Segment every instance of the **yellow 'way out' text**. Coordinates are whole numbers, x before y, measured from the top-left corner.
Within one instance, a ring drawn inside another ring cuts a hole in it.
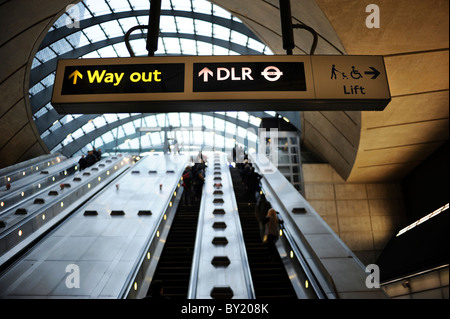
[[[89,83],[111,83],[115,86],[119,85],[123,79],[125,74],[124,72],[116,73],[106,72],[106,70],[101,70],[103,71],[96,70],[92,72],[89,69],[87,72]],[[160,82],[161,80],[160,75],[162,74],[160,71],[156,70],[152,72],[134,72],[130,74],[129,78],[131,82],[140,82],[138,81],[147,82],[153,82],[151,81]]]

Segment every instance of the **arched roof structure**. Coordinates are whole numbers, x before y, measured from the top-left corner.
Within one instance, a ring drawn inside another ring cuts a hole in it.
[[[248,145],[248,129],[255,133],[261,120],[259,116],[274,116],[273,112],[248,114],[244,112],[197,113],[197,117],[189,113],[181,114],[172,113],[163,115],[137,114],[61,115],[55,111],[50,102],[57,60],[68,58],[97,58],[126,57],[130,55],[125,46],[125,34],[132,26],[143,25],[148,21],[150,2],[137,0],[95,1],[85,0],[70,8],[55,22],[40,45],[33,62],[30,75],[30,101],[35,123],[41,137],[50,151],[59,152],[69,157],[93,147],[102,148],[107,152],[118,151],[128,151],[163,150],[167,143],[166,139],[177,140],[179,144],[189,148],[202,147],[232,148],[239,140]],[[257,39],[259,38],[239,20],[218,6],[204,0],[171,1],[163,0],[162,5],[158,51],[154,55],[248,55],[271,54],[271,50]],[[145,33],[136,30],[129,38],[133,53],[137,55],[147,55],[145,48]],[[137,128],[142,126],[161,128],[161,130],[145,134],[137,134]],[[210,139],[205,131],[216,132],[223,136],[223,140]],[[167,128],[181,128],[171,133]],[[250,133],[252,140],[256,140],[255,134]],[[189,133],[188,127],[193,128]]]
[[[348,0],[291,0],[293,23],[305,23],[318,31],[319,39],[316,54],[384,55],[392,101],[383,112],[301,112],[301,134],[303,145],[330,164],[346,182],[369,182],[400,181],[444,144],[448,141],[448,128],[449,2],[445,0],[422,1],[418,0],[385,1],[378,3],[381,16],[381,28],[367,28],[365,22],[367,15],[364,4]],[[53,25],[66,10],[67,5],[80,3],[74,0],[12,1],[0,1],[0,57],[3,62],[0,72],[0,126],[2,130],[0,137],[1,167],[9,165],[50,152],[41,136],[48,128],[48,123],[58,125],[58,116],[49,107],[41,108],[51,90],[48,86],[37,92],[30,91],[31,69],[36,54],[40,49],[46,36],[54,30]],[[282,45],[278,0],[210,0],[218,8],[222,8],[235,17],[230,23],[240,22],[247,27],[275,54],[285,54]],[[311,34],[297,29],[294,33],[296,46],[293,54],[304,54],[309,51],[312,40]],[[104,3],[103,14],[117,15],[146,9],[135,5],[135,0],[127,1],[126,6],[120,6],[112,13],[110,9],[116,1],[112,0]],[[65,124],[60,132],[64,138],[77,127],[83,126],[92,119],[91,115],[82,115]],[[168,7],[162,9],[190,13],[192,6],[184,8]],[[300,128],[299,113],[286,116]],[[162,31],[169,33],[187,33],[174,29]],[[49,117],[46,121],[34,121],[41,116]],[[206,12],[195,10],[199,14],[211,15],[211,11]],[[99,49],[92,56],[106,52]],[[100,15],[86,18],[100,19]],[[117,48],[120,44],[113,44],[110,48]],[[143,24],[147,24],[147,19],[141,18]],[[175,4],[189,3],[181,0]],[[192,38],[181,41],[196,41]],[[212,55],[212,44],[208,47]],[[131,35],[139,37],[139,32]]]

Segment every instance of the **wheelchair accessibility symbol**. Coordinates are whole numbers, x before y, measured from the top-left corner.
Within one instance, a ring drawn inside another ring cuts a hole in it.
[[[340,71],[336,68],[335,64],[333,64],[331,70],[331,79],[337,79],[337,73],[339,73],[342,77],[342,79],[349,79],[348,77],[345,73]],[[356,71],[355,66],[352,66],[352,71],[351,69],[350,76],[354,79],[359,79],[363,78],[362,74],[357,70]]]
[[[352,66],[352,70],[350,74],[353,79],[358,79],[362,78],[362,76],[359,72],[358,70],[355,70],[355,66]]]
[[[342,78],[343,79],[349,79],[345,72],[342,72],[337,69],[335,64],[333,64],[331,68],[331,79],[337,79],[338,77],[338,72]],[[354,67],[356,66],[352,66],[351,69],[350,74],[351,78],[352,78],[356,80],[364,78],[363,77],[361,73]],[[373,67],[369,67],[370,70],[363,73],[366,75],[371,75],[373,76],[369,79],[375,79],[381,74],[378,70]]]

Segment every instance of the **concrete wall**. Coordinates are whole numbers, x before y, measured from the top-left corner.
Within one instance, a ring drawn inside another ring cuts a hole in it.
[[[72,1],[68,0],[61,1],[55,0],[39,1],[20,0],[0,1],[0,59],[1,63],[0,74],[0,168],[15,164],[50,152],[40,137],[33,120],[29,103],[28,92],[29,84],[29,73],[32,61],[39,45],[59,13]]]
[[[328,164],[303,164],[303,170],[305,189],[305,198],[336,233],[357,256],[365,264],[375,263],[378,256],[389,241],[406,222],[401,186],[399,183],[348,183]]]

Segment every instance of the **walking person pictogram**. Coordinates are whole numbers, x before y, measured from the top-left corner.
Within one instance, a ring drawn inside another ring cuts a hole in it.
[[[340,72],[340,71],[336,69],[335,64],[333,64],[332,66],[331,73],[332,71],[331,75],[331,79],[337,79],[336,72],[340,73],[342,75],[343,79],[348,79],[347,75],[343,72]]]

